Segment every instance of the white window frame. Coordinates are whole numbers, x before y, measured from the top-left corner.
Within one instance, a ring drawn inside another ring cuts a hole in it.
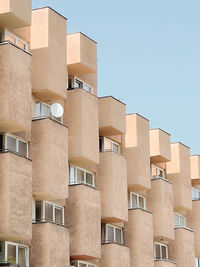
[[[97,265],[86,261],[77,260],[79,261],[72,261],[72,265],[74,262],[76,264],[77,263],[78,264],[77,267],[80,267],[80,264],[85,264],[86,266],[84,267],[88,267],[89,265],[95,267],[97,267]],[[73,265],[70,266],[75,266]]]
[[[8,258],[8,245],[11,245],[16,247],[16,264],[18,264],[18,251],[19,247],[24,248],[25,248],[26,252],[25,254],[26,258],[26,266],[29,267],[29,247],[25,245],[20,244],[18,243],[5,241],[5,262],[7,262]]]
[[[52,222],[55,223],[56,223],[55,216],[55,209],[57,208],[61,210],[62,210],[62,225],[64,225],[64,207],[48,201],[41,201],[42,203],[41,208],[42,212],[42,216],[41,221],[44,222],[46,221],[45,210],[45,204],[49,204],[53,206],[53,218]],[[37,202],[36,200],[35,204]],[[36,208],[35,209],[36,211]]]
[[[19,154],[24,156],[23,154],[19,153],[19,141],[20,141],[26,144],[27,146],[27,151],[26,156],[28,159],[29,151],[29,146],[28,142],[25,141],[18,137],[17,136],[6,133],[2,133],[4,136],[4,141],[3,139],[5,150],[8,149],[7,146],[8,145],[7,142],[7,138],[8,136],[16,140],[16,151],[13,151]]]
[[[186,216],[184,216],[180,214],[175,212],[174,215],[174,226],[175,228],[182,227],[186,227],[187,223]],[[179,223],[177,226],[175,223],[175,216],[178,216],[179,222]],[[181,223],[181,218],[185,219],[184,220],[184,225],[181,225],[180,221]]]
[[[25,49],[22,50],[29,52],[28,46],[27,42],[26,42],[19,37],[12,33],[6,29],[5,29],[1,32],[3,33],[3,37],[4,41],[10,41],[8,40],[7,39],[7,34],[11,36],[14,40],[14,44],[18,47],[22,49],[22,48],[17,45],[17,41],[18,41],[24,44],[25,48]]]
[[[192,200],[199,200],[200,198],[200,190],[196,189],[198,188],[192,187]]]
[[[35,110],[35,118],[50,118],[48,117],[52,118],[61,123],[63,123],[63,116],[58,118],[54,117],[51,113],[51,106],[46,103],[36,100],[35,104],[35,108],[38,102],[40,105],[40,116],[37,116],[36,111],[36,107]],[[49,108],[49,112],[50,116],[44,116],[43,113],[44,106],[47,106],[45,107]]]
[[[103,152],[110,152],[110,151],[120,154],[121,153],[120,150],[120,144],[108,138],[104,137],[100,137],[103,142],[102,146],[103,145],[102,153]],[[104,140],[105,140],[111,143],[111,150],[106,150],[104,147]],[[116,152],[115,150],[114,152],[113,145],[116,145],[118,147],[118,151]]]
[[[165,170],[153,164],[151,164],[151,178],[154,179],[159,179],[160,178],[166,180]],[[156,177],[153,177],[152,171],[152,167],[156,169]],[[163,172],[164,176],[165,177],[158,176],[158,172],[159,170]]]
[[[156,260],[159,258],[156,258],[156,245],[159,245],[160,247],[160,252],[161,258],[158,260],[163,260],[166,259],[162,257],[162,247],[165,247],[166,249],[166,258],[168,261],[168,246],[162,243],[156,242],[154,242],[154,259]]]
[[[85,82],[81,79],[75,76],[72,77],[71,75],[68,79],[71,79],[72,81],[72,87],[74,88],[71,88],[75,90],[78,89],[82,89],[87,92],[92,93],[93,89],[93,87],[89,84]],[[75,87],[75,84],[76,80],[82,84],[82,87],[78,88],[80,87]],[[90,88],[89,91],[84,89],[84,85],[85,85]]]
[[[113,243],[122,244],[123,244],[123,228],[115,226],[116,225],[109,224],[105,224],[105,228],[106,234],[105,233],[106,241],[107,242],[109,242],[113,240],[108,240],[108,227],[112,227],[114,230],[114,238]],[[121,243],[118,243],[116,240],[116,229],[122,230],[121,231]]]
[[[200,259],[199,258],[195,258],[195,267],[200,267]]]
[[[82,168],[70,164],[70,168],[69,166],[70,172],[70,184],[84,184],[95,187],[95,175],[94,173]],[[82,183],[77,181],[77,169],[78,169],[84,172],[84,181]],[[92,179],[93,183],[91,184],[86,182],[86,174],[88,173],[92,175]],[[75,174],[74,180],[72,180],[71,175],[71,168],[74,168],[75,171],[74,176]]]
[[[146,209],[146,198],[143,196],[133,192],[129,192],[129,208],[135,208]],[[136,199],[137,203],[136,207],[133,206],[133,201],[132,196],[135,195],[137,199],[137,201]],[[144,202],[144,208],[139,206],[139,198],[142,198]]]

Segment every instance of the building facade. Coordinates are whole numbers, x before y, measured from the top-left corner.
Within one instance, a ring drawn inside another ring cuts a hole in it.
[[[0,0],[0,7],[0,266],[41,267],[181,267],[200,267],[200,155],[191,156],[189,147],[181,143],[171,143],[169,134],[160,129],[149,129],[149,121],[138,114],[126,114],[126,105],[111,96],[97,97],[97,43],[82,33],[67,34],[67,19],[49,7],[31,10],[31,0]]]

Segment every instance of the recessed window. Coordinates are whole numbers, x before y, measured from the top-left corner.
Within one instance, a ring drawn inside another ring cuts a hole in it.
[[[123,229],[119,227],[109,224],[102,224],[102,243],[112,243],[123,244]]]
[[[70,184],[85,184],[93,186],[95,186],[94,177],[94,173],[88,171],[84,169],[74,166],[70,165]]]
[[[36,100],[35,113],[35,118],[49,118],[49,117],[54,119],[62,123],[63,123],[63,117],[60,117],[60,118],[52,116],[51,112],[51,108],[48,104],[37,101]]]
[[[135,193],[130,192],[129,195],[129,208],[138,208],[145,209],[146,207],[146,198],[142,196]]]
[[[92,87],[83,81],[78,78],[74,77],[70,77],[68,80],[68,87],[70,90],[75,89],[82,89],[86,91],[91,93],[92,91]]]
[[[168,259],[168,246],[161,243],[154,243],[154,259],[159,260],[166,259],[164,260]]]
[[[200,198],[200,192],[197,188],[193,187],[192,188],[192,200],[199,200]]]
[[[29,250],[28,246],[27,246],[12,242],[0,242],[0,262],[3,263],[17,264],[21,266],[19,267],[28,267],[29,265]]]
[[[0,41],[2,42],[6,42],[6,41],[14,44],[20,48],[26,51],[28,51],[28,46],[27,42],[26,42],[17,36],[6,29],[2,29],[4,30],[1,30],[0,37]]]
[[[64,207],[56,205],[56,204],[45,201],[36,201],[35,216],[35,218],[36,222],[47,221],[55,223],[64,225]]]
[[[70,267],[97,267],[97,265],[89,262],[83,261],[72,261],[70,265]]]
[[[100,152],[107,152],[112,151],[120,154],[120,145],[116,142],[115,142],[112,140],[104,137],[100,137],[99,144]]]
[[[199,258],[195,258],[195,267],[200,267],[200,259]]]
[[[151,175],[152,179],[156,179],[160,178],[165,179],[165,170],[155,165],[151,165]]]
[[[174,213],[174,226],[177,227],[185,227],[186,225],[186,217],[180,214],[176,213]]]
[[[13,135],[8,134],[0,133],[0,150],[5,151],[10,151],[15,152],[25,157],[28,157],[28,143],[24,141]]]

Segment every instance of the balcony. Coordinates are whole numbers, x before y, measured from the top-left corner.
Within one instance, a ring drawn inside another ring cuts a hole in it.
[[[143,210],[138,208],[136,209],[129,209],[129,220],[126,224],[125,222],[124,234],[124,238],[125,244],[130,250],[130,258],[131,266],[138,267],[145,266],[152,267],[154,266],[153,255],[153,220],[152,213],[146,210]],[[144,235],[145,237],[145,243],[144,240]]]
[[[172,261],[168,260],[155,260],[154,263],[154,267],[175,267],[176,265],[176,263]]]
[[[166,240],[173,240],[174,238],[174,217],[173,196],[173,186],[169,181],[159,178],[161,179],[153,179],[151,183],[151,190],[148,194],[147,200],[148,206],[151,210],[153,213],[153,226],[154,236],[155,240],[160,241],[161,239]]]
[[[67,67],[69,75],[84,75],[94,73],[96,73],[97,69],[97,43],[85,35],[81,33],[74,33],[72,34],[68,34],[67,37]]]
[[[169,254],[171,255],[171,259],[176,262],[177,266],[186,267],[190,266],[194,266],[194,260],[195,256],[194,251],[194,231],[188,228],[183,227],[181,228],[175,228],[175,241],[171,241],[169,245]]]
[[[128,208],[127,191],[126,160],[124,156],[118,153],[110,151],[112,152],[100,152],[100,163],[98,168],[97,179],[96,183],[98,188],[101,190],[101,205],[102,209],[101,210],[102,222],[106,222],[110,223],[115,222],[123,222],[128,220]]]
[[[98,123],[98,102],[97,97],[81,89],[76,90],[68,91],[68,97],[65,103],[65,116],[64,121],[69,127],[69,159],[70,163],[74,164],[81,167],[91,170],[95,170],[96,166],[99,162],[99,146]]]
[[[127,161],[127,167],[128,185],[129,191],[137,192],[139,191],[148,190],[151,188],[150,173],[150,159],[149,136],[149,121],[137,114],[130,114],[126,116],[126,123],[125,146],[125,153]]]
[[[33,193],[34,197],[38,200],[45,200],[62,199],[68,197],[68,180],[69,182],[68,173],[68,128],[60,123],[54,120],[48,118],[46,119],[40,119],[32,121],[32,130],[31,153],[31,157],[33,161]]]
[[[118,267],[130,267],[130,255],[129,248],[121,245],[110,243],[112,244],[103,244],[101,249],[102,251],[102,255],[100,263],[100,266],[113,267],[113,266]]]
[[[151,129],[150,132],[150,152],[151,162],[154,163],[166,162],[170,160],[171,156],[170,137],[170,135],[164,131],[160,129]]]
[[[100,135],[105,136],[119,135],[125,133],[126,129],[126,108],[125,104],[118,100],[110,96],[106,97],[102,97],[98,99],[99,107],[99,129]]]
[[[68,267],[69,257],[69,229],[65,226],[56,225],[49,222],[39,223],[33,224],[33,235],[31,245],[31,256],[30,261],[32,267],[45,266],[64,267]]]
[[[66,221],[70,228],[70,253],[71,259],[76,260],[92,260],[97,259],[101,257],[101,203],[100,198],[101,194],[99,190],[86,185],[69,185],[69,199],[67,200],[66,213]]]
[[[23,131],[27,130],[31,128],[31,63],[31,58],[30,54],[18,48],[10,43],[0,43],[0,55],[1,61],[0,70],[1,74],[0,93],[1,104],[0,107],[0,132],[16,132]]]
[[[31,40],[31,46],[33,58],[32,67],[32,79],[33,93],[37,99],[41,101],[58,100],[63,100],[67,95],[67,83],[66,60],[66,19],[50,8],[47,7],[45,8],[33,10],[32,15]]]
[[[188,226],[194,230],[194,234],[195,250],[195,257],[196,257],[200,258],[200,226],[199,228],[200,222],[200,200],[195,200],[193,201],[192,202],[192,211],[189,211],[187,215],[187,218]]]
[[[192,185],[200,185],[200,155],[193,155],[191,156],[190,157],[191,169],[191,173]]]
[[[177,212],[181,213],[192,209],[191,187],[191,182],[190,161],[190,150],[188,147],[181,143],[172,143],[171,146],[171,161],[166,163],[166,175],[167,179],[171,181],[173,183],[174,195],[174,207]]]
[[[11,1],[13,0],[1,0],[0,13],[0,28],[18,28],[30,26],[31,22],[31,0]]]
[[[4,153],[0,153],[0,201],[1,205],[0,214],[1,221],[0,228],[0,236],[1,240],[8,240],[12,241],[21,240],[30,240],[32,236],[32,212],[30,208],[32,201],[32,162],[28,159],[24,157],[11,152],[6,152]]]

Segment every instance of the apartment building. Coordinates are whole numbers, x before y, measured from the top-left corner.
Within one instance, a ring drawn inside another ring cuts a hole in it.
[[[126,114],[126,105],[112,96],[98,97],[97,90],[97,43],[82,33],[67,34],[67,19],[49,7],[31,10],[31,0],[0,0],[0,7],[0,266],[39,267],[179,267],[200,267],[200,155],[190,155],[190,148],[181,143],[171,143],[169,134],[161,129],[149,129],[149,121],[138,114]]]

